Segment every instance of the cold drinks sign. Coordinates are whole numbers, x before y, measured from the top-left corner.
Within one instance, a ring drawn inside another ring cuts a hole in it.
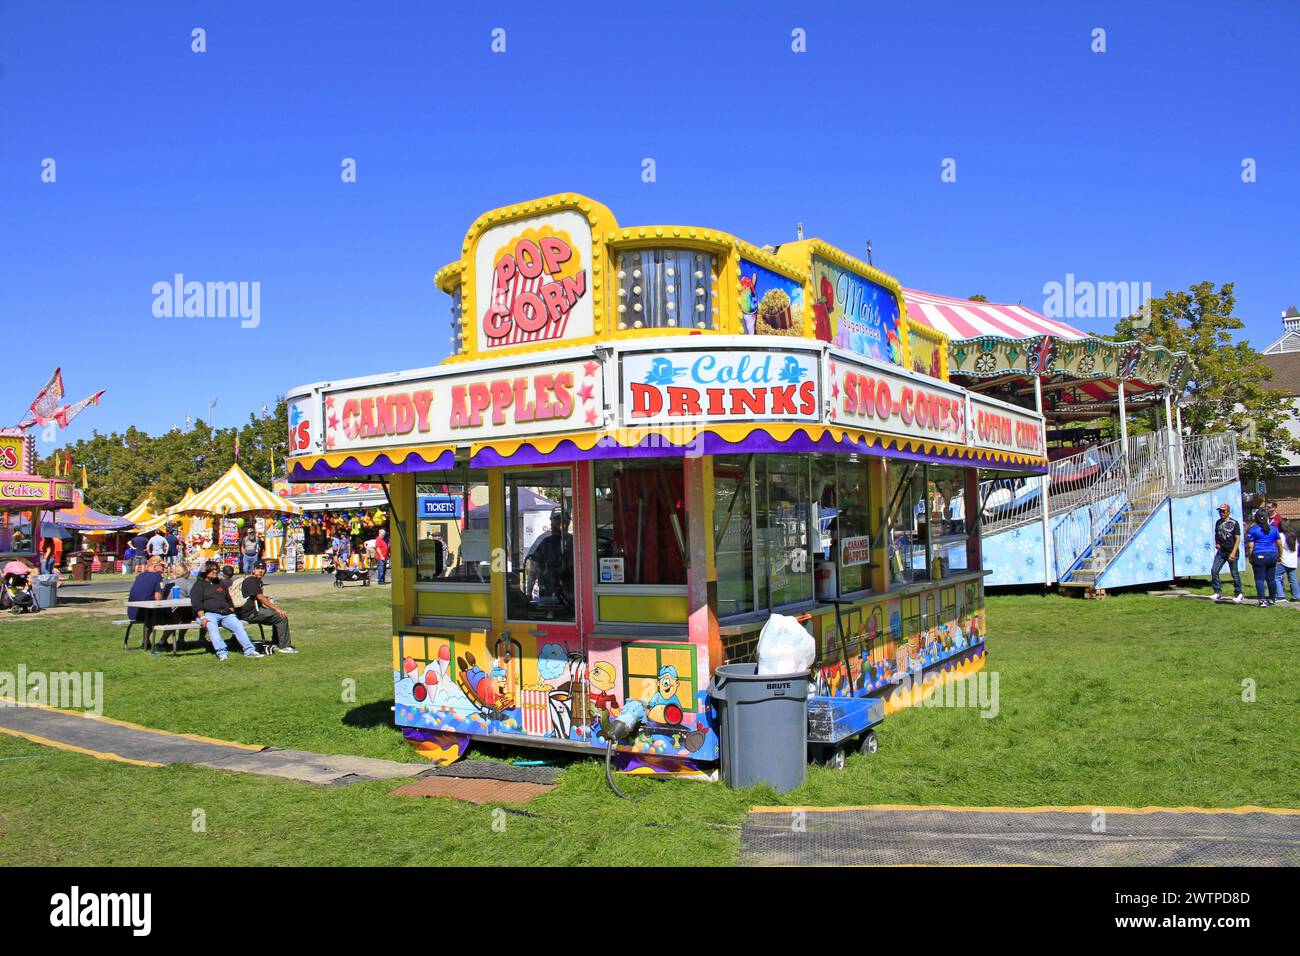
[[[507,223],[488,229],[479,239],[475,253],[475,304],[480,350],[592,336],[594,329],[591,281],[593,250],[591,227],[585,217],[576,211],[566,210]]]
[[[786,353],[740,350],[627,353],[622,362],[623,424],[631,426],[706,420],[717,421],[818,421],[821,409],[818,360],[816,353]]]

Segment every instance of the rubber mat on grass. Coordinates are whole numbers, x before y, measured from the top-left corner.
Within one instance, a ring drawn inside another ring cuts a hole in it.
[[[740,860],[742,865],[839,866],[979,865],[1086,866],[1300,866],[1300,811],[1241,808],[1227,810],[1106,808],[1103,815],[1092,808],[1035,808],[1031,810],[922,807],[805,808],[764,806],[748,813],[742,828]]]

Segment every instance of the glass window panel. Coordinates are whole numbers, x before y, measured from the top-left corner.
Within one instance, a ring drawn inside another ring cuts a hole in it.
[[[754,611],[754,559],[752,525],[752,484],[753,456],[717,456],[714,461],[714,530],[718,615],[722,617]]]
[[[894,460],[884,462],[886,477],[887,537],[891,583],[905,583],[929,579],[929,562],[926,506],[925,465]]]
[[[599,583],[658,585],[685,585],[687,540],[683,472],[681,459],[650,459],[638,461],[597,461],[594,467],[597,558],[596,579]],[[622,559],[621,571],[615,563],[600,559]]]
[[[415,515],[416,582],[427,584],[455,582],[488,585],[490,577],[490,557],[488,539],[488,488],[486,471],[473,471],[462,465],[447,471],[419,473],[415,478]]]
[[[766,507],[757,510],[757,536],[766,553],[758,557],[767,564],[767,606],[774,609],[813,598],[812,545],[810,531],[811,497],[808,455],[782,455],[766,457]]]
[[[967,570],[967,553],[968,533],[966,524],[965,471],[954,466],[927,466],[927,508],[931,539],[931,571],[933,579],[941,579]]]
[[[872,531],[867,459],[856,456],[835,456],[835,517],[831,527],[833,533],[834,557],[837,561],[839,590],[842,595],[869,589],[871,584],[870,546]]]
[[[504,478],[507,564],[506,600],[508,617],[515,620],[575,621],[574,554],[571,471],[565,470],[509,473]]]

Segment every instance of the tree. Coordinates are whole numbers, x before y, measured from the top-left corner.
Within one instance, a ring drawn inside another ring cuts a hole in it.
[[[1300,442],[1290,435],[1284,425],[1295,418],[1289,395],[1268,386],[1274,375],[1247,341],[1233,341],[1233,333],[1245,326],[1233,313],[1235,302],[1232,283],[1225,283],[1217,291],[1211,281],[1193,284],[1188,291],[1171,291],[1151,300],[1137,313],[1116,323],[1116,341],[1138,340],[1188,354],[1192,367],[1186,395],[1181,402],[1183,424],[1193,435],[1228,431],[1237,433],[1241,476],[1248,482],[1273,476],[1290,454],[1300,454]]]
[[[187,488],[201,489],[219,478],[234,462],[235,436],[239,435],[239,463],[254,480],[268,488],[283,469],[287,450],[287,402],[279,397],[273,411],[259,416],[252,415],[242,427],[215,429],[201,419],[186,431],[174,428],[156,438],[132,426],[123,433],[100,434],[63,446],[39,462],[37,472],[48,477],[54,474],[56,460],[63,461],[69,452],[78,478],[80,465],[86,467],[88,486],[85,499],[92,507],[109,514],[122,514],[146,499],[155,512],[172,506],[183,496]],[[272,455],[276,470],[272,474]]]
[[[967,301],[983,302],[988,302],[987,296],[980,294],[976,294],[969,297]]]

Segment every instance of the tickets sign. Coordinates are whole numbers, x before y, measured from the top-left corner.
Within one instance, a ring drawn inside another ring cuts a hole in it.
[[[594,334],[594,315],[590,273],[594,254],[591,228],[587,218],[575,210],[563,210],[497,225],[483,233],[475,248],[475,306],[480,350],[586,337]]]
[[[821,409],[819,362],[817,353],[734,350],[627,353],[622,357],[622,424],[632,426],[693,421],[818,421]]]
[[[977,447],[1046,458],[1045,429],[1043,420],[1031,412],[1020,410],[1006,404],[972,396],[971,407],[973,442]]]
[[[831,418],[837,424],[854,426],[873,431],[965,445],[968,439],[965,393],[960,389],[942,382],[916,378],[877,367],[867,366],[840,358],[833,358],[829,365],[833,382]]]
[[[502,436],[527,435],[595,428],[603,426],[603,397],[601,364],[596,360],[499,369],[491,372],[415,380],[325,394],[324,401],[325,451],[405,445],[448,444]]]

